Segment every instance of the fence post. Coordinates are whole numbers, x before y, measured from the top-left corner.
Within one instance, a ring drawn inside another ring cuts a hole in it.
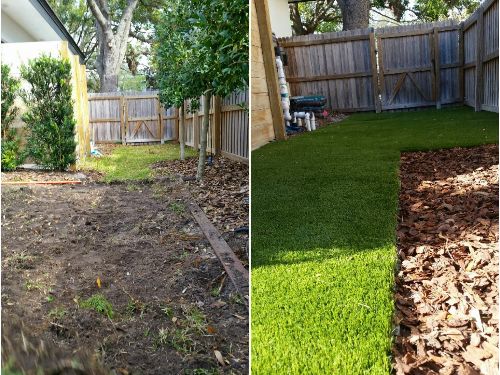
[[[213,151],[214,155],[218,155],[220,153],[221,143],[221,133],[222,129],[221,112],[221,99],[218,95],[213,97],[214,103],[214,113],[213,117],[212,136],[212,143]]]
[[[459,90],[460,102],[463,104],[465,100],[464,85],[464,76],[465,72],[464,67],[465,62],[464,61],[464,50],[465,46],[464,39],[464,23],[463,20],[460,24],[459,35]]]
[[[268,0],[255,0],[254,3],[257,17],[257,21],[261,42],[261,47],[267,86],[269,96],[270,108],[272,118],[274,133],[276,140],[283,140],[287,138],[281,102],[281,97],[278,85],[278,81],[277,72],[274,54],[274,47],[272,39],[272,33],[269,15]]]
[[[180,121],[180,113],[179,108],[175,107],[174,112],[175,120],[174,118],[175,128],[175,132],[177,139],[176,139],[179,143],[180,141],[179,123]]]
[[[162,107],[159,98],[159,96],[157,96],[156,99],[157,106],[156,107],[157,111],[158,123],[158,137],[160,141],[161,144],[164,144],[163,131],[162,126],[163,128],[162,113]]]
[[[121,140],[123,145],[127,144],[126,143],[126,124],[128,117],[128,111],[126,110],[126,106],[125,101],[123,96],[120,96],[120,124]]]
[[[483,23],[483,19],[484,9],[482,5],[478,8],[478,12],[476,28],[476,35],[477,39],[476,46],[476,54],[475,89],[475,111],[481,111],[482,99],[483,83],[484,85],[482,72],[483,70],[483,46],[484,42]]]
[[[193,114],[193,146],[196,151],[200,150],[199,149],[200,141],[200,112],[200,108],[198,108]],[[203,96],[201,96],[200,99],[200,103],[203,103]]]
[[[373,90],[374,102],[376,113],[380,113],[381,111],[380,89],[378,80],[378,76],[376,56],[376,50],[374,30],[375,29],[371,28],[370,37],[370,61],[372,76],[372,82]]]
[[[434,62],[435,73],[434,71],[435,79],[435,93],[436,109],[441,109],[441,84],[440,75],[441,71],[440,64],[440,58],[439,35],[439,29],[435,26],[433,30],[434,54],[434,58],[435,64]]]

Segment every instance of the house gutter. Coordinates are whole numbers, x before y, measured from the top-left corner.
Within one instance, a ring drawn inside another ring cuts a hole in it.
[[[63,40],[67,40],[71,51],[79,56],[80,61],[81,65],[85,63],[85,56],[75,41],[49,5],[45,0],[29,0],[30,2],[53,28],[59,35]]]

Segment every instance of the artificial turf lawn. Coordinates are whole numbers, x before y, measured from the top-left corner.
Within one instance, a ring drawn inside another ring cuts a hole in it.
[[[116,146],[110,155],[98,158],[93,157],[88,159],[81,163],[80,168],[84,170],[89,169],[98,171],[104,174],[103,181],[107,182],[120,181],[144,180],[152,177],[151,172],[150,165],[158,161],[179,159],[180,153],[180,149],[178,144],[170,143],[166,143],[162,145],[126,146]],[[186,147],[185,152],[187,157],[197,154],[193,149]]]
[[[397,113],[369,113],[353,115],[343,122],[281,142],[270,144],[252,152],[252,299],[251,331],[252,335],[252,374],[389,374],[391,366],[391,340],[393,305],[392,293],[396,258],[396,236],[399,181],[398,176],[400,152],[471,146],[498,142],[498,114],[485,112],[476,113],[465,106],[445,109]]]

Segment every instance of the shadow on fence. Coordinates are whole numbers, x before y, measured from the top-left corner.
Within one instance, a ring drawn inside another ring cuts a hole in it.
[[[449,20],[439,22],[374,29],[370,28],[340,32],[282,38],[278,42],[285,50],[288,57],[286,72],[292,96],[319,94],[326,96],[330,108],[343,112],[376,111],[433,106],[439,108],[444,104],[463,103],[473,107],[477,110],[498,111],[498,0],[487,0],[465,21],[461,23]]]
[[[163,143],[170,140],[178,140],[179,130],[179,114],[177,108],[164,108],[159,101],[158,92],[101,93],[89,94],[89,121],[91,128],[91,138],[94,143],[116,143],[129,144],[152,143]],[[213,97],[210,113],[210,126],[208,140],[208,152],[223,155],[237,161],[248,162],[249,142],[248,90],[234,93],[224,99]],[[186,110],[184,123],[185,139],[186,145],[199,149],[200,130],[203,119],[203,105],[196,112],[191,113]],[[185,108],[189,108],[189,102],[186,102]]]

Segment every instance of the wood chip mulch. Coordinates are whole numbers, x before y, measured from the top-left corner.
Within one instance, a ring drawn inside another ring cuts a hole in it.
[[[400,212],[398,234],[398,250],[400,261],[400,268],[396,276],[396,312],[395,316],[396,336],[393,351],[396,374],[489,374],[498,374],[498,311],[498,145],[489,145],[470,149],[461,148],[432,152],[405,153],[401,158],[401,170]]]
[[[230,160],[224,157],[219,156],[213,158],[213,164],[206,167],[204,179],[199,182],[194,179],[198,162],[198,158],[190,158],[183,161],[179,160],[160,162],[153,165],[156,174],[171,173],[182,176],[190,188],[191,193],[198,204],[221,233],[229,232],[242,227],[248,227],[249,213],[249,180],[248,165]]]

